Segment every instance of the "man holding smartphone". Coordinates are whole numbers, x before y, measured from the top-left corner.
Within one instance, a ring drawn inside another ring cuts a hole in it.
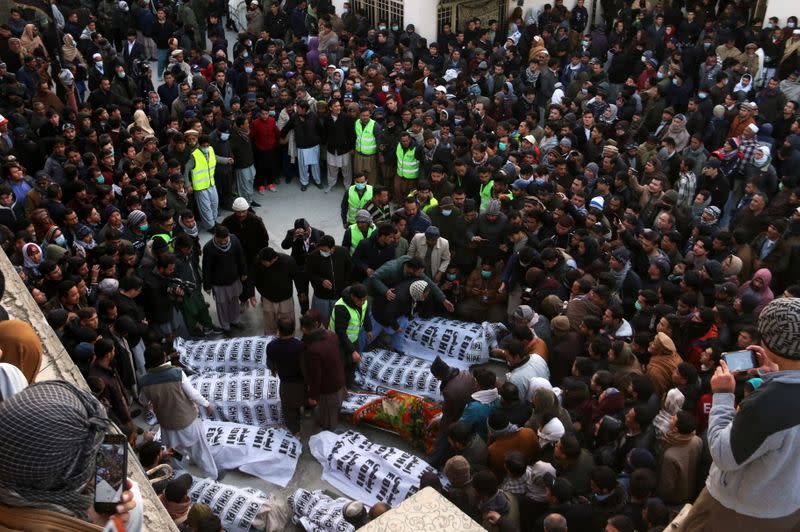
[[[800,409],[786,406],[796,403],[800,391],[800,298],[782,298],[771,301],[759,315],[758,328],[762,338],[761,344],[747,347],[755,353],[759,367],[749,371],[764,378],[764,384],[739,405],[739,412],[735,406],[735,378],[723,359],[711,380],[713,399],[708,428],[708,442],[713,462],[706,484],[684,524],[684,530],[750,530],[771,531],[796,530],[800,525],[800,462],[796,459],[800,448]]]
[[[165,445],[190,456],[192,460],[202,471],[207,478],[216,479],[218,475],[217,467],[205,437],[201,422],[198,416],[198,405],[204,408],[210,417],[213,412],[210,402],[192,387],[186,374],[179,367],[173,367],[166,358],[163,348],[158,344],[152,344],[145,349],[145,360],[148,373],[140,379],[139,398],[141,404],[150,405],[158,420],[162,434],[162,440]]]

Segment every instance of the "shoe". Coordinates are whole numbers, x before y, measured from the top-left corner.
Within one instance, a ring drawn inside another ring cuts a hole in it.
[[[245,328],[245,326],[243,324],[239,323],[232,323],[231,326],[231,328],[238,330],[244,330]]]
[[[251,207],[261,207],[261,204],[260,204],[255,201],[251,201],[250,204]]]
[[[308,185],[301,185],[301,191],[305,192],[306,190],[307,192],[308,186]]]
[[[275,185],[273,184],[269,184],[267,188],[268,188],[270,192],[274,193],[277,192],[277,189]]]
[[[324,193],[326,194],[329,193],[332,189],[332,187],[327,187],[324,189]]]
[[[323,185],[320,181],[319,183],[315,183],[315,185],[318,189],[322,190],[323,189]]]
[[[222,332],[224,336],[229,338],[233,336],[235,334],[230,330],[232,329],[223,329]]]
[[[266,187],[264,186],[259,186],[258,189],[258,193],[263,195],[266,189]]]
[[[292,179],[291,177],[285,177],[285,183],[287,184],[291,183]]]

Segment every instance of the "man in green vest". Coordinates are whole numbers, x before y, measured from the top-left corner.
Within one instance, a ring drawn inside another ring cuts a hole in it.
[[[152,239],[159,238],[166,242],[170,253],[174,253],[174,246],[173,242],[174,236],[173,232],[175,225],[174,217],[175,213],[171,209],[167,209],[158,213]]]
[[[184,175],[187,192],[193,192],[195,197],[200,217],[200,225],[205,229],[213,232],[218,215],[219,200],[214,178],[216,165],[216,157],[213,149],[210,145],[210,139],[208,135],[199,136],[197,147],[192,152],[191,156],[186,164]]]
[[[335,332],[338,338],[341,352],[344,360],[347,388],[353,387],[355,369],[362,359],[360,353],[367,344],[372,341],[372,327],[371,320],[367,319],[369,315],[369,310],[367,298],[367,289],[363,284],[357,283],[344,289],[341,297],[334,305],[328,328]]]
[[[363,209],[356,212],[355,223],[349,226],[343,237],[342,243],[342,247],[349,249],[350,257],[354,254],[355,250],[360,242],[365,239],[370,237],[375,229],[375,226],[372,222],[370,212]]]
[[[408,195],[409,191],[414,187],[419,176],[420,170],[420,163],[423,157],[421,149],[415,144],[411,135],[407,132],[403,132],[400,137],[400,141],[397,146],[396,150],[397,166],[397,173],[394,185],[395,201],[399,201]]]
[[[491,166],[485,165],[478,168],[479,186],[479,193],[480,201],[479,210],[481,213],[485,211],[491,199],[493,198],[492,193],[494,186],[494,180],[492,179],[494,171]]]
[[[359,171],[354,178],[354,183],[346,191],[341,204],[341,215],[344,228],[346,229],[355,222],[355,218],[358,211],[364,209],[369,204],[373,197],[373,186],[367,183],[367,175]]]
[[[378,141],[381,129],[379,124],[371,118],[369,109],[365,108],[360,110],[360,118],[355,124],[356,145],[353,163],[355,172],[365,174],[370,185],[374,185],[378,176],[378,163],[376,154],[378,150]],[[354,102],[352,105],[358,106]]]

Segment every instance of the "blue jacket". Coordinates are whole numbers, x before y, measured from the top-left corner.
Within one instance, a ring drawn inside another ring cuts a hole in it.
[[[475,394],[472,395],[473,399],[467,404],[459,421],[467,425],[485,441],[487,440],[488,434],[487,420],[492,411],[500,404],[500,399],[495,389],[494,399],[488,402],[484,402],[475,398]],[[483,390],[475,393],[478,394],[485,394],[490,390]]]

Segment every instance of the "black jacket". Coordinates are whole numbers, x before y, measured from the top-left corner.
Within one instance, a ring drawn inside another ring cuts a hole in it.
[[[144,278],[143,290],[140,297],[142,301],[147,302],[144,306],[145,312],[148,322],[152,325],[163,324],[171,322],[173,315],[173,309],[174,301],[170,295],[170,280],[160,274],[154,270],[147,274]],[[121,313],[123,309],[118,309]]]
[[[245,261],[248,266],[252,265],[261,250],[269,245],[269,235],[262,219],[252,211],[248,211],[246,219],[240,221],[235,214],[231,214],[223,220],[222,224],[229,229],[231,234],[236,236],[241,244],[244,253]]]
[[[203,248],[203,261],[202,265],[203,275],[203,288],[208,290],[215,286],[226,286],[232,284],[238,279],[247,274],[247,267],[243,250],[237,236],[230,234],[230,249],[224,252],[219,249],[212,238]]]
[[[291,130],[295,130],[295,142],[298,149],[310,148],[318,146],[322,143],[323,133],[323,129],[315,113],[309,112],[303,117],[296,113],[292,114],[290,119],[280,132],[283,137]]]
[[[352,257],[355,272],[362,280],[367,274],[367,267],[376,270],[386,262],[395,259],[396,245],[392,244],[381,247],[378,242],[378,233],[373,231],[373,234],[359,243]]]
[[[282,249],[291,249],[291,256],[295,261],[300,270],[304,270],[307,256],[317,248],[319,241],[325,233],[319,229],[311,228],[311,234],[309,240],[309,245],[308,250],[305,249],[304,240],[299,238],[295,238],[293,229],[287,231],[286,235],[281,244]]]
[[[323,123],[324,134],[327,150],[330,153],[340,155],[347,153],[355,149],[355,143],[356,139],[355,130],[355,123],[353,119],[344,113],[340,113],[338,118],[335,122],[330,114],[324,118]]]
[[[337,299],[341,294],[344,288],[350,285],[352,265],[348,250],[340,246],[336,246],[330,257],[322,257],[319,250],[315,250],[307,255],[306,260],[305,271],[313,287],[316,296],[323,299]],[[327,279],[333,284],[331,289],[324,288],[321,283]]]
[[[277,261],[271,267],[265,267],[258,259],[253,268],[253,282],[256,288],[263,298],[275,303],[287,300],[291,298],[293,294],[293,283],[296,282],[299,270],[293,258],[283,253],[278,253]]]
[[[254,155],[250,137],[240,133],[235,127],[229,138],[229,144],[231,155],[234,159],[233,166],[237,169],[242,169],[250,167],[254,164]]]

